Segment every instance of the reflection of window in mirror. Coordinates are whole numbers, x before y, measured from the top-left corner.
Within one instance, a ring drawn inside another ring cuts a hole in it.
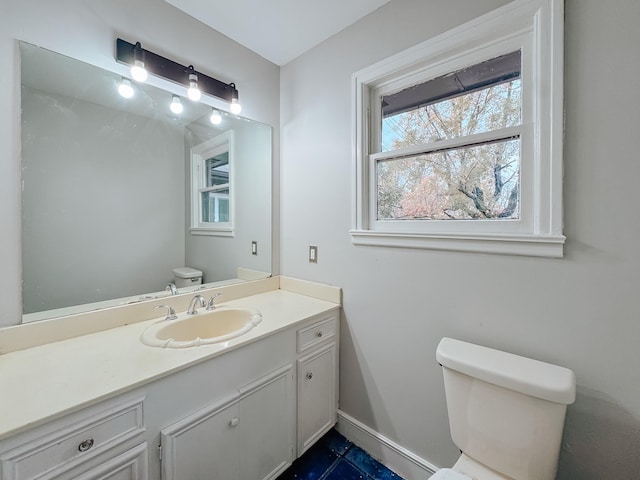
[[[229,152],[225,151],[211,158],[206,159],[204,163],[204,171],[205,183],[204,187],[199,189],[202,215],[201,220],[204,223],[229,223]]]
[[[192,148],[191,155],[192,180],[191,185],[191,204],[192,208],[191,223],[191,234],[220,235],[233,236],[233,132],[229,131]]]

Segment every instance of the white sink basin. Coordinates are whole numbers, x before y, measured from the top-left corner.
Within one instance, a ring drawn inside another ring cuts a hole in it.
[[[251,330],[262,321],[262,316],[257,310],[242,308],[219,307],[211,311],[201,309],[194,315],[180,314],[176,320],[161,320],[148,327],[141,335],[141,341],[149,346],[168,348],[183,348],[201,345],[213,344],[227,341],[245,334]]]

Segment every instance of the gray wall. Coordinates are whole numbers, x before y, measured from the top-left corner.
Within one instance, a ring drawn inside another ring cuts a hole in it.
[[[235,82],[240,92],[244,115],[275,127],[274,158],[279,156],[278,112],[279,106],[279,68],[261,57],[163,2],[154,0],[137,0],[133,2],[125,0],[69,0],[62,3],[43,0],[2,2],[0,18],[0,58],[4,67],[0,72],[0,206],[0,265],[3,273],[0,277],[0,325],[18,324],[21,319],[20,185],[20,75],[19,57],[16,39],[23,40],[107,69],[125,73],[127,68],[114,64],[114,39],[119,36],[130,41],[140,41],[147,48],[183,64],[194,64],[197,69],[222,80]],[[275,221],[278,221],[278,194],[274,197]],[[277,234],[273,245],[276,261],[279,248]],[[274,192],[279,192],[277,169]]]
[[[566,119],[564,213],[567,241],[564,258],[557,260],[522,257],[352,246],[348,232],[350,225],[352,139],[350,82],[352,73],[507,2],[499,0],[395,0],[281,69],[282,188],[281,271],[285,275],[343,286],[344,310],[341,353],[340,409],[439,467],[453,464],[459,454],[449,438],[441,371],[435,360],[435,345],[445,335],[498,348],[572,368],[578,376],[577,402],[569,407],[559,473],[561,479],[637,478],[640,467],[640,296],[640,265],[637,185],[640,171],[636,138],[640,119],[640,94],[635,84],[640,75],[638,58],[640,3],[635,0],[566,0]],[[309,244],[319,245],[319,264],[305,262]]]
[[[173,277],[172,269],[185,263],[184,240],[180,226],[184,224],[184,128],[79,100],[42,92],[25,87],[22,92],[23,272],[23,293],[24,313],[28,313],[161,290]]]

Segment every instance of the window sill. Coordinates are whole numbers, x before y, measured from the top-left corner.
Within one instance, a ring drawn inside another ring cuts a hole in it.
[[[564,245],[566,237],[562,235],[521,235],[487,234],[416,234],[381,232],[369,230],[350,230],[353,245],[393,247],[469,252],[528,256],[539,257],[562,258]]]
[[[225,228],[217,229],[190,228],[191,235],[219,236],[230,237],[234,237],[235,233],[233,229],[230,228],[226,229]]]

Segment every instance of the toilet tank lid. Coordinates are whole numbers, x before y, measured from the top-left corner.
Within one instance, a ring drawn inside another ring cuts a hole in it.
[[[202,276],[202,271],[198,270],[188,267],[178,267],[173,269],[174,275],[180,278],[184,278],[188,279]]]
[[[562,404],[572,404],[575,400],[575,376],[572,370],[562,367],[501,351],[445,337],[440,342],[437,348],[436,355],[437,360],[442,366],[489,383],[545,400]]]

